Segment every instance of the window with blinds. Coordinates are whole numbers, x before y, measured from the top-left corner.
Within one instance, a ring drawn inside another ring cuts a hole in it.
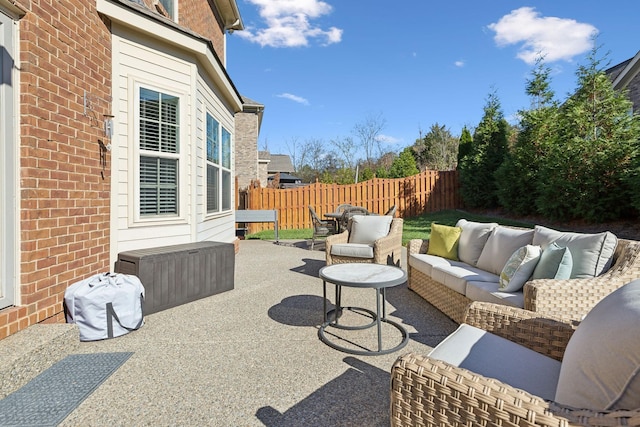
[[[179,181],[178,177],[179,167],[179,135],[180,129],[179,118],[179,97],[140,87],[139,114],[140,121],[139,138],[140,157],[139,172],[140,194],[139,207],[141,216],[166,215],[178,215]]]
[[[207,165],[207,213],[212,213],[224,211],[231,209],[231,134],[215,120],[211,114],[207,113],[206,121]]]

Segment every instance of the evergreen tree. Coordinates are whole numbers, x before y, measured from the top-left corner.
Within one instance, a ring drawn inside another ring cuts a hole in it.
[[[551,146],[545,163],[541,170],[541,188],[538,204],[540,212],[549,218],[566,219],[585,219],[596,222],[604,221],[618,218],[629,209],[633,194],[630,186],[634,163],[638,161],[638,141],[640,137],[640,123],[637,116],[630,113],[632,106],[625,91],[614,91],[612,83],[601,67],[602,60],[598,58],[595,46],[588,58],[588,64],[577,69],[578,88],[560,109],[560,128],[558,142]]]
[[[436,124],[432,125],[428,133],[423,137],[416,141],[413,147],[414,154],[418,163],[420,169],[439,170],[452,170],[456,168],[457,160],[458,140],[452,136],[449,130],[443,125]]]
[[[411,147],[406,147],[394,161],[389,171],[388,176],[390,178],[399,178],[416,175],[420,172],[417,167],[415,158]]]
[[[466,126],[464,126],[461,133],[459,140],[458,149],[457,160],[457,164],[460,165],[461,159],[465,157],[470,153],[473,140],[472,134]]]
[[[494,173],[503,161],[506,152],[509,128],[508,122],[504,119],[499,100],[495,92],[489,95],[485,108],[483,118],[475,130],[470,151],[467,155],[463,157],[459,166],[462,198],[465,204],[470,207],[485,208],[490,208],[498,206],[497,188]]]
[[[558,106],[549,82],[550,69],[544,65],[542,59],[538,59],[536,66],[532,73],[532,78],[527,82],[526,92],[531,98],[531,106],[529,110],[523,110],[519,112],[520,120],[519,132],[513,146],[509,149],[504,161],[496,172],[497,193],[500,203],[507,211],[521,215],[529,214],[535,211],[539,190],[539,171],[546,158],[550,147],[555,144],[558,133]]]

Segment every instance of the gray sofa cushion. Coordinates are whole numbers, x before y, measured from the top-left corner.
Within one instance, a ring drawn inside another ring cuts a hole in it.
[[[457,330],[446,338],[435,348],[430,352],[429,357],[466,369],[489,378],[494,378],[502,382],[521,389],[544,399],[553,400],[560,370],[560,362],[503,338],[466,324],[461,324]]]
[[[459,293],[465,295],[467,287],[467,282],[472,281],[486,281],[498,283],[499,277],[493,274],[480,269],[479,268],[460,263],[459,265],[441,265],[433,267],[431,277],[438,282]]]
[[[478,301],[494,303],[522,308],[524,308],[524,294],[522,289],[514,292],[507,292],[499,290],[499,283],[486,281],[469,281],[466,288],[465,295],[468,298],[474,301]]]
[[[455,261],[444,258],[438,256],[425,254],[411,254],[408,259],[408,265],[416,269],[421,272],[430,277],[432,276],[432,270],[434,266],[464,265],[459,261]]]
[[[640,407],[640,333],[637,328],[640,323],[640,280],[635,280],[611,293],[597,304],[586,316],[578,327],[568,343],[562,363],[555,400],[559,403],[579,408],[585,408],[599,411],[625,409],[633,410]]]
[[[499,275],[510,257],[518,249],[532,243],[534,230],[527,230],[515,229],[502,226],[494,228],[486,243],[478,260],[477,267],[489,272]]]
[[[593,234],[566,232],[562,232],[541,226],[535,226],[535,232],[533,238],[533,244],[541,246],[543,250],[553,242],[557,243],[559,247],[568,247],[571,253],[573,260],[573,265],[571,278],[588,278],[597,276],[603,273],[611,266],[617,243],[617,238],[614,234],[607,232]]]
[[[462,232],[459,240],[458,249],[458,258],[468,264],[477,267],[477,263],[483,249],[493,229],[497,227],[498,223],[484,223],[468,221],[465,219],[460,219],[455,226],[462,228]]]

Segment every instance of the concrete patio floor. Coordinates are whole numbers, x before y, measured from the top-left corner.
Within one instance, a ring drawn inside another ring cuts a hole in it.
[[[230,291],[147,316],[143,327],[136,332],[111,340],[81,343],[77,353],[133,351],[134,355],[112,375],[63,421],[62,426],[138,426],[142,425],[223,426],[389,426],[389,395],[390,367],[399,355],[408,352],[425,353],[456,328],[455,324],[404,285],[387,290],[387,316],[405,326],[410,336],[409,344],[398,352],[381,356],[353,356],[333,349],[319,340],[318,329],[322,321],[322,282],[318,277],[318,270],[325,265],[323,250],[309,251],[305,241],[281,241],[279,245],[266,241],[246,240],[240,242],[240,250],[236,257],[235,289]],[[343,303],[375,309],[375,292],[370,289],[343,288]],[[335,339],[357,340],[363,346],[375,341],[375,327],[355,335],[342,336],[341,330]],[[384,328],[383,345],[392,346],[400,337],[396,330]],[[333,285],[328,285],[329,296],[333,294]]]

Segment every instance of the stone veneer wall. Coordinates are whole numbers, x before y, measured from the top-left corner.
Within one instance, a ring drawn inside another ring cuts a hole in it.
[[[258,115],[254,113],[246,113],[242,112],[235,115],[235,172],[238,179],[238,185],[240,189],[248,187],[251,181],[258,178]]]

